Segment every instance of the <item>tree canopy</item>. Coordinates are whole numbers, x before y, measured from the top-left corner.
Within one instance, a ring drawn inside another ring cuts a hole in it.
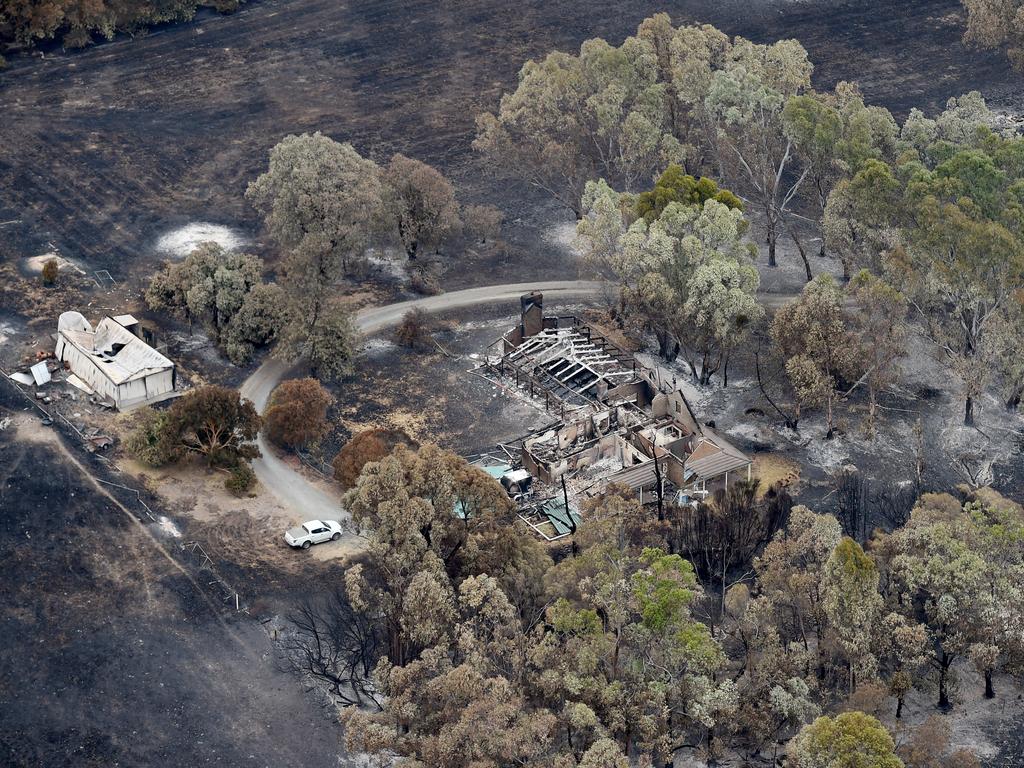
[[[84,47],[93,41],[95,35],[110,40],[118,32],[136,33],[154,24],[190,20],[200,7],[211,7],[223,13],[237,9],[245,0],[162,0],[158,2],[139,0],[53,0],[48,2],[4,0],[0,4],[0,42],[24,44],[60,37],[63,45],[70,48]]]
[[[236,390],[216,385],[208,385],[191,390],[173,402],[168,410],[160,412],[150,412],[141,421],[133,438],[134,445],[143,451],[143,459],[154,465],[181,460],[190,455],[201,455],[210,466],[233,467],[260,454],[254,443],[261,424],[261,419],[250,401],[241,398]]]
[[[1021,345],[1019,318],[1024,278],[1024,162],[1024,137],[1005,138],[990,131],[991,115],[977,93],[950,100],[946,110],[934,121],[912,111],[900,134],[905,149],[893,163],[871,158],[836,194],[846,211],[842,232],[846,242],[876,243],[871,263],[864,264],[898,284],[935,349],[962,384],[965,424],[973,423],[975,402],[997,368],[1005,347]]]
[[[283,380],[274,391],[264,416],[264,427],[269,438],[279,445],[289,448],[302,448],[326,435],[328,430],[327,412],[335,399],[315,378]]]
[[[276,337],[287,316],[278,286],[263,284],[264,262],[256,256],[226,250],[215,242],[202,243],[180,263],[168,263],[152,279],[145,293],[146,303],[154,310],[170,312],[186,319],[191,329],[193,321],[201,322],[209,331],[214,340],[234,363],[241,364],[249,361],[256,350],[270,344]]]
[[[861,712],[846,712],[833,717],[822,717],[804,728],[791,744],[792,754],[788,764],[794,768],[903,768],[903,762],[895,753],[895,746],[892,736],[877,719]]]
[[[620,288],[623,306],[638,313],[658,337],[662,355],[671,360],[682,350],[696,380],[706,384],[721,369],[726,380],[729,354],[764,313],[755,297],[760,279],[753,262],[753,249],[744,239],[748,225],[741,211],[710,196],[702,201],[668,201],[658,217],[649,222],[640,218],[630,196],[614,191],[605,181],[588,184],[583,200],[585,216],[577,225],[578,239],[586,258],[601,271],[614,277]]]

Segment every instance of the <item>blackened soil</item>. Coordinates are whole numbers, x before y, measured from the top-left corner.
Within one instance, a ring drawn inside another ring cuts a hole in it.
[[[340,733],[294,679],[276,670],[266,634],[253,618],[235,619],[196,587],[203,580],[180,570],[161,548],[176,552],[174,540],[155,538],[131,520],[62,455],[52,437],[7,423],[0,431],[0,702],[0,764],[7,766],[337,766],[343,751]],[[26,415],[6,384],[0,384],[0,421]]]
[[[259,221],[243,199],[245,186],[265,164],[267,150],[287,133],[321,130],[380,159],[397,150],[439,165],[459,182],[466,198],[497,203],[506,213],[513,254],[448,277],[457,285],[574,275],[572,259],[541,236],[548,226],[566,217],[538,193],[485,173],[470,150],[476,112],[496,107],[500,93],[512,86],[521,63],[555,48],[574,49],[587,37],[602,36],[618,42],[653,12],[668,11],[676,21],[697,20],[762,41],[794,36],[809,48],[820,86],[842,79],[859,80],[867,96],[901,113],[913,106],[936,109],[950,96],[975,88],[1001,100],[1019,100],[1002,53],[972,51],[960,43],[964,23],[958,0],[872,0],[788,2],[773,0],[707,0],[596,2],[537,0],[512,4],[495,0],[383,0],[374,3],[327,0],[258,0],[232,16],[204,16],[188,24],[165,27],[143,39],[123,39],[79,53],[16,57],[0,82],[0,222],[15,221],[0,230],[8,257],[36,253],[51,242],[68,255],[124,278],[141,262],[151,268],[154,240],[166,230],[195,219],[225,223],[258,235]]]

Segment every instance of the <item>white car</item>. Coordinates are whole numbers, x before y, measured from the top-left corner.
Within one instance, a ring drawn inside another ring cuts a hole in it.
[[[284,538],[288,545],[297,548],[307,549],[313,544],[329,541],[337,541],[342,536],[342,527],[338,522],[313,520],[287,531]]]

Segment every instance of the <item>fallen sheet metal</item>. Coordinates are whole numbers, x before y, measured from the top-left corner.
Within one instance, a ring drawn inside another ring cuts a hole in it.
[[[45,361],[42,361],[30,367],[31,373],[37,386],[45,384],[51,381],[51,376]]]
[[[94,394],[94,390],[75,374],[69,374],[66,379],[67,383],[72,385],[89,395]]]
[[[16,372],[9,375],[9,378],[23,385],[32,385],[34,382],[33,376],[27,373],[21,372]]]

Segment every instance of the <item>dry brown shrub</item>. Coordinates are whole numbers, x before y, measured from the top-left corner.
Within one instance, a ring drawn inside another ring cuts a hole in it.
[[[327,411],[335,400],[317,379],[310,378],[283,381],[275,390],[265,417],[264,425],[268,436],[275,444],[292,449],[303,447],[322,438],[328,430]]]
[[[354,487],[364,466],[368,463],[378,461],[390,454],[393,449],[400,444],[415,447],[417,443],[402,430],[396,429],[369,429],[356,434],[345,444],[333,461],[334,477],[346,489]]]

